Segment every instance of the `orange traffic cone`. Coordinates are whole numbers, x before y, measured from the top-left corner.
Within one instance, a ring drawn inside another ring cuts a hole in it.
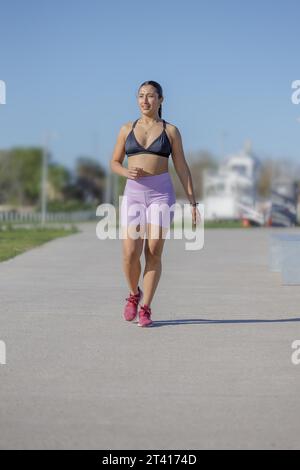
[[[249,227],[250,225],[249,220],[245,218],[243,218],[242,221],[242,226],[245,227]]]

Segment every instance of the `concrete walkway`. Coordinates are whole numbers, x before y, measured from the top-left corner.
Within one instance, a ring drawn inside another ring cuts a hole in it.
[[[0,449],[254,449],[300,449],[300,366],[292,365],[292,341],[300,338],[300,286],[282,286],[280,274],[270,272],[268,266],[268,238],[272,229],[206,229],[204,250],[186,252],[183,240],[165,240],[162,277],[152,304],[154,328],[143,329],[122,320],[122,311],[128,291],[121,265],[121,240],[100,241],[96,236],[96,222],[79,225],[83,232],[65,238],[57,239],[0,264],[1,305],[0,338],[6,343],[7,365],[0,365]]]

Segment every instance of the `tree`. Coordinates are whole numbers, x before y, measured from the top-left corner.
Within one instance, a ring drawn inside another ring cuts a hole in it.
[[[75,180],[74,184],[78,189],[78,194],[80,194],[83,201],[98,204],[102,202],[104,198],[105,184],[106,173],[103,167],[99,163],[98,161],[92,158],[84,156],[82,156],[77,159],[75,171]]]
[[[8,151],[1,152],[0,157],[0,176],[1,202],[4,202],[17,205],[34,204],[39,197],[40,191],[41,172],[42,152],[42,148],[32,147],[27,148],[15,147]]]

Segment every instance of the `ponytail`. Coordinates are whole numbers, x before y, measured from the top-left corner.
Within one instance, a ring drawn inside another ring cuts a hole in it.
[[[163,91],[161,86],[158,82],[150,80],[151,81],[146,81],[141,84],[139,88],[139,91],[141,87],[147,85],[152,85],[156,90],[158,94],[159,98],[163,97]],[[162,105],[160,105],[158,112],[160,119],[162,116]]]

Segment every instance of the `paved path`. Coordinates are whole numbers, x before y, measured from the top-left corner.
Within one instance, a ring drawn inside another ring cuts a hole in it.
[[[300,337],[300,286],[281,286],[280,274],[268,270],[268,239],[271,229],[224,229],[206,230],[204,250],[186,252],[183,240],[167,240],[164,252],[162,277],[152,304],[154,328],[143,329],[122,320],[122,309],[128,292],[121,266],[121,240],[100,241],[95,234],[96,222],[80,225],[82,232],[66,238],[57,239],[0,264],[1,305],[0,339],[6,342],[8,364],[0,366],[0,448],[19,449],[131,449],[300,448],[300,367],[291,363],[292,342]]]

